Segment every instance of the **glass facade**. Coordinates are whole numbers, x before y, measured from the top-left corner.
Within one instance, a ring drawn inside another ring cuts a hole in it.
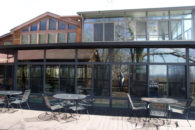
[[[86,15],[84,20],[83,37],[83,41],[85,42],[102,41],[135,41],[156,40],[154,41],[163,40],[192,40],[192,10],[178,10],[164,11],[166,10],[161,11],[157,10],[159,11],[144,11],[136,12],[126,11],[120,14],[120,13],[111,14],[106,12],[98,17],[101,17],[99,18],[93,18],[87,15]]]

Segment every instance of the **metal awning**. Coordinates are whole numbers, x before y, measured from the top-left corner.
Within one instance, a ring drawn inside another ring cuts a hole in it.
[[[45,49],[81,49],[100,48],[184,48],[188,47],[191,48],[195,48],[195,41],[130,41],[128,42],[88,42],[70,43],[63,43],[45,44],[35,44],[17,45],[2,45],[0,46],[0,50],[26,50]]]

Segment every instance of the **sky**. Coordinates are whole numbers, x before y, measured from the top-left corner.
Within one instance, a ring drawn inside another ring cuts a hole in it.
[[[150,8],[167,7],[188,6],[195,6],[195,0],[1,0],[0,3],[0,18],[1,16],[0,25],[0,36],[4,34],[9,33],[11,29],[39,15],[49,11],[50,12],[63,16],[70,15],[76,15],[77,12],[89,11],[108,10],[132,9]]]

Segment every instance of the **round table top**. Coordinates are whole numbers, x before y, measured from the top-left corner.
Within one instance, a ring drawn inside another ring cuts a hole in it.
[[[154,98],[144,97],[140,99],[143,101],[152,103],[156,103],[169,104],[173,104],[178,103],[178,100],[170,98]]]
[[[55,98],[67,100],[81,100],[87,97],[86,95],[80,94],[55,94],[53,97]]]
[[[22,91],[18,91],[10,90],[3,90],[5,91],[0,91],[0,94],[3,95],[17,95],[22,94]]]

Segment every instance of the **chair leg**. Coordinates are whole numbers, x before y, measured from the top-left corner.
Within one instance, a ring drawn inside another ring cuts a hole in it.
[[[30,109],[30,107],[27,101],[26,104],[27,104],[29,111]]]

